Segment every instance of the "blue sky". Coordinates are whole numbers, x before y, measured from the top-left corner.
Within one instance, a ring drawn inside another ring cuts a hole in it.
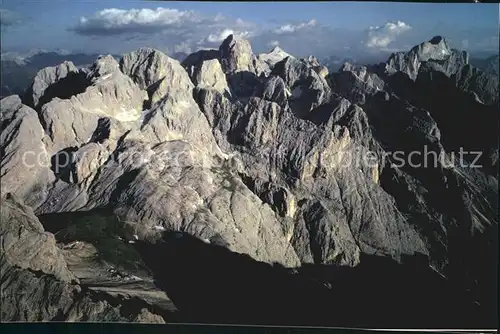
[[[32,49],[61,49],[103,53],[122,53],[144,46],[151,46],[166,52],[193,52],[201,48],[216,48],[229,33],[237,34],[249,39],[255,52],[263,52],[277,45],[289,52],[298,56],[313,54],[320,56],[343,53],[376,53],[407,49],[436,35],[442,35],[449,39],[454,47],[474,52],[498,50],[499,12],[498,4],[369,3],[357,2],[270,2],[266,3],[236,2],[175,2],[116,0],[102,1],[64,0],[2,0],[2,51],[26,51]]]

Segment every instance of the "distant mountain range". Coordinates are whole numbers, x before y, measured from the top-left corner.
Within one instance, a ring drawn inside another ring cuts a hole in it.
[[[391,55],[388,53],[384,53],[376,56],[374,55],[365,55],[357,57],[339,57],[334,55],[322,59],[321,63],[328,68],[329,72],[336,72],[347,62],[354,65],[359,65],[378,64],[384,62]],[[473,56],[469,59],[469,63],[473,66],[482,70],[488,73],[499,75],[499,55],[478,54]]]
[[[500,56],[498,55],[494,55],[487,58],[471,58],[469,61],[470,64],[488,73],[495,74],[499,77],[499,66]]]

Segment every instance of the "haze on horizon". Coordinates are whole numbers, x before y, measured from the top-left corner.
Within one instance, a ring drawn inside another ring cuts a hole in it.
[[[52,0],[44,1],[3,0],[1,12],[2,52],[28,52],[34,49],[54,50],[59,49],[75,52],[121,54],[144,46],[156,48],[167,53],[190,53],[205,48],[217,48],[230,33],[248,38],[255,53],[265,52],[277,45],[291,54],[303,57],[311,54],[321,58],[333,55],[352,56],[385,54],[410,48],[437,35],[445,36],[453,47],[475,53],[485,53],[498,54],[499,44],[499,4],[471,4],[333,2],[255,3],[164,2],[154,1],[122,1],[114,0],[97,2]]]

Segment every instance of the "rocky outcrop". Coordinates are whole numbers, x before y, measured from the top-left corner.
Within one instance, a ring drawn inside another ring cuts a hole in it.
[[[355,263],[361,247],[363,251],[370,252],[375,249],[393,254],[400,252],[424,251],[424,246],[412,229],[400,225],[396,212],[391,209],[394,204],[389,197],[386,202],[387,208],[378,207],[385,212],[376,214],[373,207],[361,205],[366,197],[377,196],[379,204],[384,192],[379,192],[372,176],[374,172],[370,170],[362,171],[358,169],[354,171],[341,167],[343,153],[354,149],[348,132],[337,127],[334,132],[322,129],[306,121],[298,119],[287,109],[283,110],[276,104],[253,97],[245,108],[238,108],[222,97],[215,97],[213,92],[204,91],[200,96],[199,102],[216,132],[221,147],[237,150],[242,154],[243,171],[252,181],[250,187],[259,195],[264,196],[266,179],[278,188],[290,189],[292,196],[290,200],[298,203],[307,198],[321,198],[335,214],[329,217],[329,209],[321,210],[309,220],[321,221],[320,215],[326,215],[325,220],[338,222],[344,220],[347,233],[360,230],[360,234],[351,234],[352,247],[344,248],[337,243],[345,237],[332,237],[332,241],[320,243],[327,249],[322,253],[328,253],[322,258],[325,262],[338,260],[343,263]],[[388,248],[382,247],[384,235],[394,233],[408,233],[407,240],[402,240]],[[380,223],[376,228],[374,219],[371,226],[362,226],[361,216],[374,214],[388,215],[384,221],[395,223]],[[343,197],[342,193],[349,193],[351,189],[359,189],[357,182],[367,185],[366,192],[359,194],[359,202],[352,202],[352,196]],[[358,212],[363,212],[360,217],[344,216],[344,209],[331,207],[336,200]],[[307,229],[291,231],[292,239],[304,240],[303,236],[293,234],[304,233]],[[303,208],[296,204],[298,208],[310,213],[309,205],[313,206],[322,204],[302,202]],[[374,231],[385,230],[378,238]],[[315,225],[305,227],[317,231]],[[308,247],[313,247],[308,237]],[[334,249],[342,249],[336,255]],[[345,252],[341,257],[336,258],[341,252]],[[304,259],[305,254],[297,254]],[[293,213],[294,218],[300,217]],[[216,100],[217,106],[212,105]]]
[[[443,38],[438,36],[413,48],[407,53],[398,53],[391,55],[385,66],[385,73],[381,76],[389,75],[393,75],[397,73],[405,73],[411,80],[416,81],[418,76],[431,76],[435,73],[441,73],[452,80],[446,82],[446,85],[453,83],[462,91],[468,92],[477,97],[477,101],[489,105],[494,105],[498,103],[498,76],[484,71],[474,67],[469,64],[469,56],[467,52],[451,49],[447,41]]]
[[[60,249],[56,245],[53,233],[46,232],[32,210],[8,193],[2,199],[1,208],[0,233],[2,240],[2,245],[0,251],[0,283],[2,307],[1,311],[2,321],[118,321],[122,322],[133,321],[156,323],[164,321],[162,317],[147,311],[147,304],[143,301],[133,301],[122,298],[114,298],[108,295],[91,290],[84,286],[79,285],[76,277],[69,271],[64,257]]]
[[[337,73],[332,73],[326,77],[330,86],[334,92],[346,98],[352,102],[361,105],[366,102],[367,97],[373,96],[377,92],[383,90],[385,83],[377,74],[369,71],[366,66],[355,66],[349,63],[345,63]]]
[[[49,150],[52,154],[69,147],[78,147],[90,140],[100,118],[109,117],[121,122],[136,122],[141,118],[141,114],[144,103],[148,98],[146,92],[142,90],[127,76],[120,71],[118,63],[112,56],[106,56],[98,59],[87,74],[87,78],[90,84],[84,92],[65,100],[56,98],[42,107],[40,114],[43,126],[50,139],[48,144]]]
[[[310,56],[305,60],[321,77],[325,78],[328,74],[329,72],[327,67],[320,64],[317,58],[313,56]]]
[[[271,51],[267,53],[263,53],[258,55],[258,59],[266,63],[269,67],[270,68],[274,67],[275,64],[283,60],[288,57],[290,57],[295,58],[277,46],[275,46]]]
[[[86,86],[85,74],[77,69],[77,68],[71,61],[66,61],[59,65],[52,67],[48,67],[39,71],[27,91],[24,98],[26,104],[36,109],[40,108],[44,104],[56,97],[63,98],[69,98],[73,95],[80,93]]]
[[[285,107],[288,103],[288,99],[291,95],[290,91],[281,77],[275,75],[271,75],[268,80],[265,80],[263,84],[258,86],[258,87],[254,94],[256,96],[268,101],[274,102],[278,104],[282,107]]]
[[[316,72],[307,62],[288,57],[275,65],[271,74],[279,76],[283,79],[290,92],[291,106],[297,116],[302,117],[316,107],[328,101],[331,94],[331,90],[325,79],[316,73]]]
[[[191,69],[188,69],[191,78],[194,84],[198,87],[206,89],[214,89],[222,93],[226,91],[230,94],[229,89],[225,74],[222,70],[220,63],[217,59],[212,59],[203,61],[197,66],[192,66]]]
[[[143,238],[156,233],[154,227],[159,225],[163,229],[185,231],[202,239],[216,240],[234,251],[249,254],[258,260],[283,263],[288,266],[298,265],[297,257],[285,237],[280,224],[273,211],[256,196],[234,175],[230,171],[223,161],[218,162],[200,148],[196,148],[184,141],[177,140],[163,143],[153,148],[146,147],[134,149],[143,151],[139,156],[147,157],[146,152],[150,151],[148,161],[136,162],[135,170],[121,179],[129,178],[129,183],[121,189],[116,198],[105,193],[109,180],[112,176],[131,168],[126,163],[135,164],[127,156],[126,152],[113,163],[102,169],[98,179],[94,180],[96,196],[90,198],[90,205],[105,205],[104,199],[108,198],[114,201],[115,212],[126,221],[136,222],[138,237]]]
[[[2,244],[1,248],[2,254],[5,259],[10,265],[33,271],[38,271],[52,275],[59,280],[63,282],[69,282],[76,277],[69,271],[63,257],[56,245],[55,239],[53,235],[45,232],[43,227],[31,209],[20,203],[9,193],[2,200],[2,206],[0,232],[2,236]]]
[[[150,97],[150,105],[154,105],[168,95],[175,95],[172,89],[187,90],[192,89],[193,85],[180,63],[176,60],[170,58],[166,55],[158,50],[147,48],[142,48],[134,52],[124,55],[120,63],[120,67],[123,72],[129,76],[138,84],[141,89],[147,90]]]
[[[460,67],[468,63],[469,54],[451,48],[447,40],[440,36],[436,36],[428,41],[420,44],[411,49],[408,53],[399,52],[391,55],[386,64],[386,72],[392,74],[399,71],[405,73],[413,80],[415,80],[422,62],[432,62],[434,66],[442,68],[448,76],[457,72]]]
[[[266,72],[267,68],[266,64],[261,60],[258,59],[253,53],[250,43],[246,40],[231,34],[222,43],[219,49],[220,55],[220,59],[223,70],[226,74],[234,74],[238,72],[244,71],[252,73],[258,76],[262,73]]]
[[[451,77],[453,79],[460,90],[474,93],[478,98],[479,102],[489,105],[498,105],[499,85],[498,76],[486,73],[479,69],[475,68],[470,65],[465,65]]]

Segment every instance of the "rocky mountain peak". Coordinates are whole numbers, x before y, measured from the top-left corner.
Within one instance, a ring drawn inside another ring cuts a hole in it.
[[[234,73],[244,71],[254,72],[254,66],[252,62],[254,55],[250,43],[241,37],[231,34],[223,41],[219,48],[221,63],[223,69],[225,73]]]
[[[450,46],[446,39],[440,36],[436,36],[431,39],[416,46],[410,51],[410,53],[414,52],[416,54],[418,61],[438,60],[442,60],[446,59],[451,56],[453,51]]]
[[[44,102],[43,100],[53,98],[54,92],[46,92],[47,89],[53,85],[53,84],[66,78],[70,79],[73,76],[78,76],[79,71],[73,63],[69,61],[64,61],[63,63],[57,66],[44,68],[38,72],[33,80],[32,84],[27,91],[24,98],[26,103],[34,108],[38,108],[40,104]],[[79,84],[73,80],[73,82],[67,82],[66,90],[72,92],[71,86],[75,87]],[[59,91],[57,95],[62,95]]]
[[[265,53],[259,54],[258,59],[264,62],[270,67],[272,68],[275,64],[288,57],[292,57],[293,59],[293,56],[286,52],[278,46],[275,46],[269,53]]]
[[[115,58],[111,55],[101,55],[94,63],[90,68],[88,75],[89,80],[94,81],[100,79],[104,79],[108,77],[114,73],[120,71],[119,64]]]
[[[161,51],[151,48],[142,48],[138,50],[124,55],[120,62],[120,67],[123,73],[129,76],[143,89],[150,91],[157,88],[156,86],[165,80],[169,82],[169,86],[176,86],[179,88],[188,88],[192,87],[186,74],[179,61],[171,58]],[[172,81],[180,80],[174,85]]]
[[[0,175],[2,194],[0,262],[2,319],[74,320],[169,321],[173,303],[185,320],[214,319],[206,316],[214,313],[221,322],[253,319],[247,316],[257,309],[271,321],[314,323],[391,327],[395,316],[412,321],[434,317],[432,327],[455,327],[455,319],[474,319],[468,305],[473,303],[488,322],[497,280],[491,272],[496,268],[498,180],[498,112],[496,104],[499,83],[483,72],[466,63],[464,53],[450,48],[445,39],[432,39],[404,53],[397,53],[379,67],[344,65],[338,72],[330,73],[313,57],[298,59],[277,48],[256,58],[249,42],[232,34],[215,50],[203,50],[190,55],[181,63],[158,50],[145,47],[125,55],[118,61],[111,56],[101,56],[88,68],[80,71],[69,63],[43,70],[34,78],[29,100],[14,95],[1,100]],[[478,163],[484,167],[465,167],[452,155],[461,149],[484,152]],[[269,314],[283,305],[290,311],[278,320]],[[417,255],[412,271],[402,270],[406,258]],[[412,282],[406,295],[392,282]],[[436,309],[452,309],[453,319],[444,319]],[[481,129],[483,136],[465,136],[471,128]],[[443,286],[459,292],[436,296]],[[324,297],[328,310],[315,299]]]
[[[413,81],[417,77],[421,63],[428,62],[435,64],[429,66],[439,67],[443,69],[442,71],[448,76],[457,71],[462,66],[468,64],[469,56],[467,52],[458,50],[451,48],[447,40],[441,36],[436,36],[431,39],[415,46],[406,53],[402,52],[393,53],[385,65],[387,74],[393,74],[397,72],[405,72]]]
[[[271,53],[278,53],[285,52],[277,45],[275,46],[274,46],[270,52]]]
[[[339,72],[350,71],[354,70],[356,67],[357,66],[351,63],[346,61],[346,62],[343,63],[339,70]]]

